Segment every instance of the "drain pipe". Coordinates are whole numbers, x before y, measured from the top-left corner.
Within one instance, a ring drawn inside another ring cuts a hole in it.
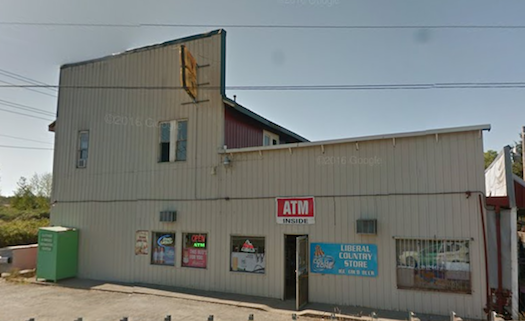
[[[484,250],[485,278],[486,299],[486,303],[485,312],[487,313],[487,317],[491,309],[491,298],[489,290],[489,282],[488,265],[487,242],[485,224],[484,213],[483,208],[484,208],[481,194],[478,195],[479,199],[480,213],[481,217],[482,229],[484,245]]]
[[[496,298],[497,312],[504,315],[504,308],[507,299],[505,295],[503,290],[502,279],[502,260],[501,223],[501,209],[498,204],[496,207],[496,227],[497,249],[497,265],[498,269],[497,273],[498,287],[496,291]]]

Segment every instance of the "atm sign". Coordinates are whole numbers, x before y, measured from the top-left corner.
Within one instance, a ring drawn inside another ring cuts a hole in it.
[[[276,198],[276,207],[277,205],[276,213],[277,223],[280,224],[315,224],[315,214],[314,197],[302,197],[300,198]]]

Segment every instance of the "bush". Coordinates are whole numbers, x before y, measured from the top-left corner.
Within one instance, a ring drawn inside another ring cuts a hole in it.
[[[46,218],[37,220],[36,219],[26,220],[14,220],[5,222],[0,220],[0,248],[8,246],[30,244],[38,242],[38,231],[40,227],[49,226],[49,219]]]
[[[27,210],[23,211],[17,210],[13,208],[7,207],[3,207],[5,208],[0,208],[0,221],[26,220],[30,220],[35,219],[37,220],[46,218],[49,219],[50,215],[49,211],[41,210]]]

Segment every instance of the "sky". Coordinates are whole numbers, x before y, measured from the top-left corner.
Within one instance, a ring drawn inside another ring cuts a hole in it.
[[[187,1],[165,0],[148,1],[126,0],[0,0],[0,83],[28,84],[1,74],[6,71],[48,84],[57,85],[60,65],[100,57],[134,48],[167,41],[224,27],[227,32],[227,49],[226,86],[427,84],[448,83],[525,82],[525,1],[517,0],[502,1],[456,0],[427,1],[321,0],[197,0]],[[520,139],[518,135],[525,123],[525,88],[487,88],[307,91],[226,91],[229,98],[236,94],[238,102],[265,117],[313,141],[490,123],[492,130],[484,135],[484,148],[497,150]],[[47,131],[57,107],[56,91],[40,88],[37,92],[21,88],[0,88],[0,194],[11,195],[20,176],[30,177],[35,173],[52,172],[54,134]],[[370,26],[386,28],[307,29],[234,27],[233,25]],[[125,24],[136,27],[50,26],[6,23],[29,23]],[[431,26],[522,26],[520,28],[431,28]],[[206,25],[201,27],[146,27],[139,24],[177,24]],[[39,109],[45,113],[5,106],[5,101]],[[31,147],[43,149],[6,148],[1,146]],[[390,28],[393,26],[413,26],[409,28]]]

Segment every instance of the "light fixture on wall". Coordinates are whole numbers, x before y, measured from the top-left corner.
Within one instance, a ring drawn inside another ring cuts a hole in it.
[[[231,160],[229,156],[224,156],[223,163],[223,165],[227,167],[231,165]]]

